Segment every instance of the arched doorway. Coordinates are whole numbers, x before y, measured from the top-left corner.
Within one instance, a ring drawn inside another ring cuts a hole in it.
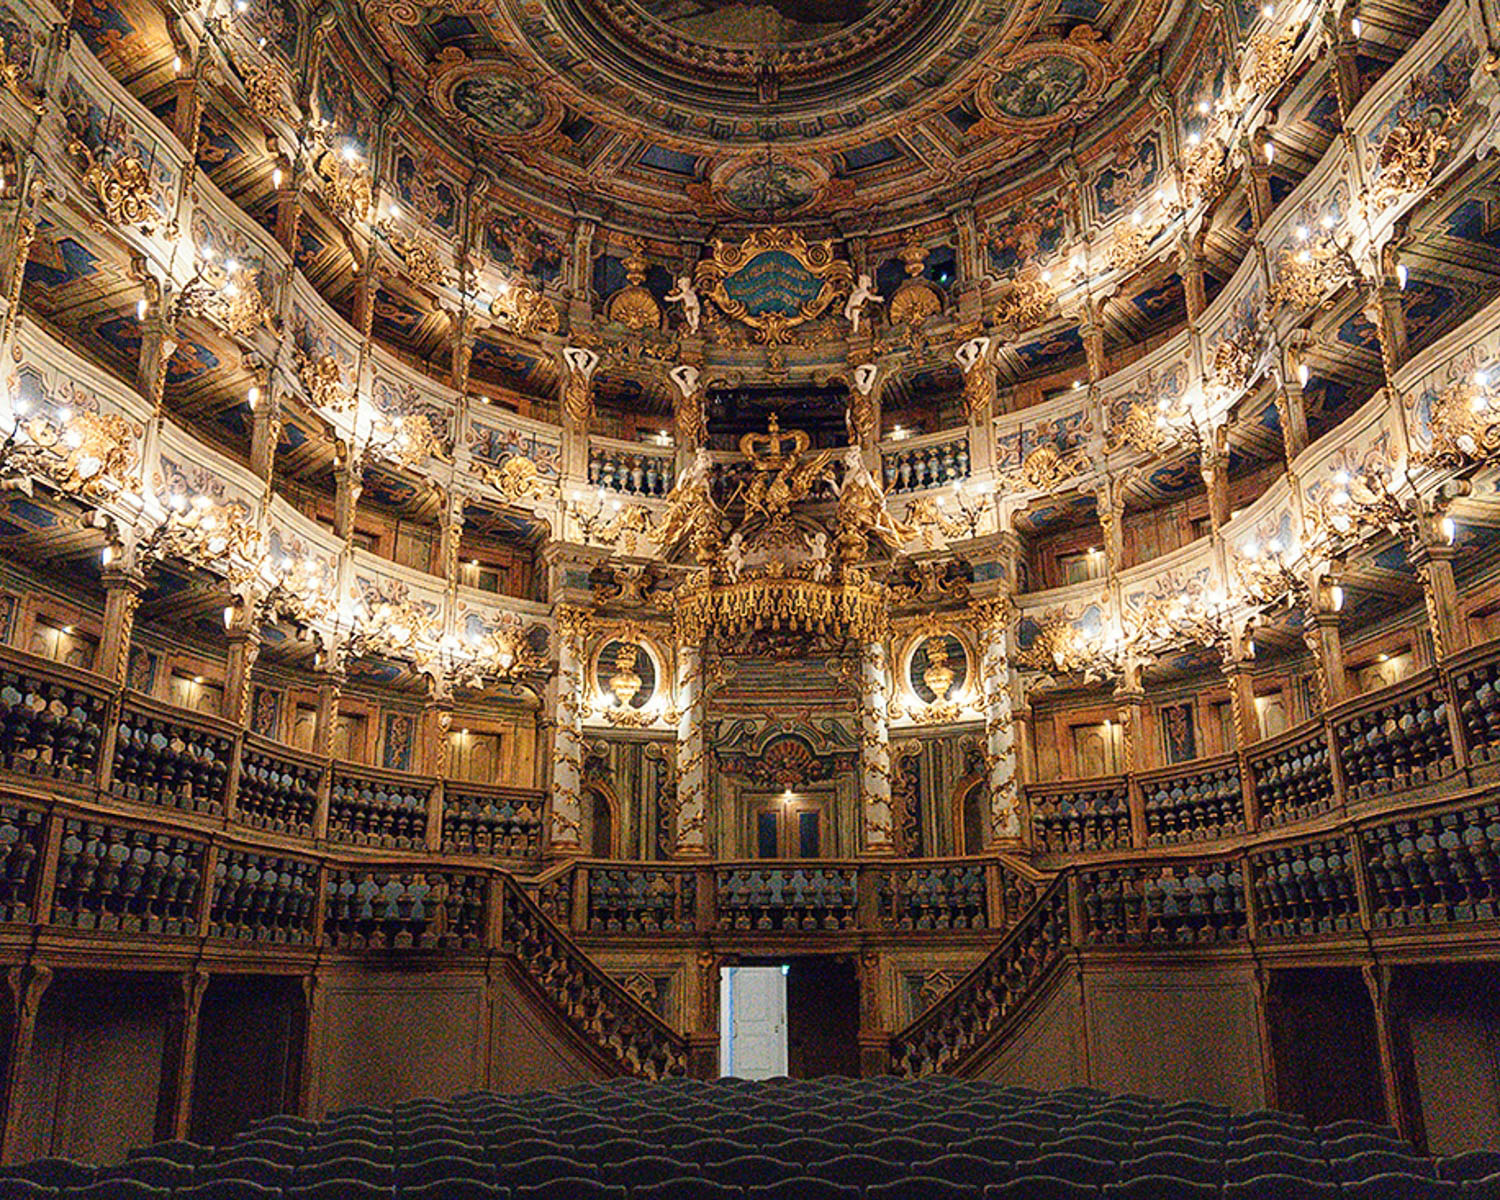
[[[962,789],[958,806],[959,826],[962,853],[971,856],[983,853],[988,839],[988,795],[984,780],[980,778],[960,785]]]
[[[592,786],[588,788],[589,804],[587,819],[587,843],[589,857],[607,859],[615,857],[615,805],[612,797],[602,787]]]

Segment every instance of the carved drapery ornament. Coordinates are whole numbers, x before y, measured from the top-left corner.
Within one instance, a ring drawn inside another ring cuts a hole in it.
[[[349,162],[341,155],[330,149],[324,149],[314,162],[314,172],[323,198],[334,215],[351,223],[362,223],[368,216],[373,200],[372,185],[370,175],[363,165]]]

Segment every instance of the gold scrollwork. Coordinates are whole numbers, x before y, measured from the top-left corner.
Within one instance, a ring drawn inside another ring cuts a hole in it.
[[[137,152],[113,154],[101,159],[88,145],[76,138],[68,144],[68,152],[82,161],[84,184],[91,189],[100,208],[109,222],[118,227],[135,226],[149,233],[155,230],[160,220],[154,201],[154,189],[148,169]]]
[[[525,285],[512,284],[502,288],[491,302],[490,313],[514,332],[525,336],[556,333],[560,326],[560,319],[555,305],[541,293]]]
[[[762,342],[774,345],[787,342],[791,330],[822,315],[839,296],[850,294],[854,280],[850,263],[836,259],[832,240],[809,243],[799,232],[777,226],[755,232],[738,244],[714,239],[712,256],[697,266],[696,284],[726,316],[754,329]],[[789,255],[820,285],[817,292],[791,312],[769,309],[754,312],[725,286],[749,268],[763,255]]]

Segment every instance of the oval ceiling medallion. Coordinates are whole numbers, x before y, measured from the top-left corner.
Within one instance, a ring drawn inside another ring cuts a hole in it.
[[[759,221],[777,222],[807,211],[823,199],[829,188],[830,173],[813,159],[765,153],[733,159],[715,169],[710,178],[710,189],[714,200],[727,211]]]
[[[1071,33],[1066,41],[1037,43],[1023,47],[1008,58],[1003,69],[980,87],[977,97],[982,114],[997,125],[1034,131],[1080,116],[1095,104],[1117,72],[1107,55],[1107,47],[1099,43],[1092,30],[1082,26]]]
[[[507,66],[470,59],[457,49],[449,48],[442,53],[428,88],[430,98],[438,110],[472,136],[492,142],[510,142],[535,139],[553,133],[561,120],[561,107],[533,82]]]

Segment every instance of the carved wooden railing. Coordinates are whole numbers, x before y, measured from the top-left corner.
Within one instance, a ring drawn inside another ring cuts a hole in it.
[[[862,931],[941,932],[1002,931],[1032,904],[1037,890],[1030,878],[994,856],[892,861],[830,860],[765,860],[700,865],[579,860],[542,872],[527,887],[544,913],[585,941],[616,935],[695,940],[776,933],[844,934]]]
[[[1020,1008],[1040,991],[1063,961],[1068,941],[1068,880],[1060,875],[1046,890],[985,960],[890,1040],[891,1065],[894,1073],[913,1076],[956,1071],[1003,1032]]]
[[[1500,931],[1500,794],[1482,790],[1445,803],[1427,802],[1416,810],[1343,817],[1335,828],[1295,838],[1283,831],[1246,851],[1184,858],[1159,855],[1112,863],[1077,864],[1059,873],[1035,904],[975,970],[891,1040],[892,1068],[901,1074],[961,1073],[974,1069],[1014,1025],[1013,1016],[1040,995],[1065,950],[1081,954],[1103,949],[1114,955],[1134,949],[1157,956],[1179,950],[1257,953],[1260,947],[1331,943],[1323,952],[1367,956],[1370,945],[1388,938],[1411,954],[1410,930],[1461,935],[1477,930],[1489,941]],[[1433,942],[1434,955],[1453,952]]]
[[[448,780],[444,782],[441,818],[441,847],[447,853],[513,860],[535,860],[540,858],[542,850],[543,795],[538,791],[466,781]]]
[[[676,1032],[600,969],[538,906],[512,879],[498,876],[492,893],[501,907],[498,948],[508,954],[531,985],[562,1013],[572,1027],[612,1061],[618,1071],[656,1079],[687,1074],[689,1062],[688,1040]]]

